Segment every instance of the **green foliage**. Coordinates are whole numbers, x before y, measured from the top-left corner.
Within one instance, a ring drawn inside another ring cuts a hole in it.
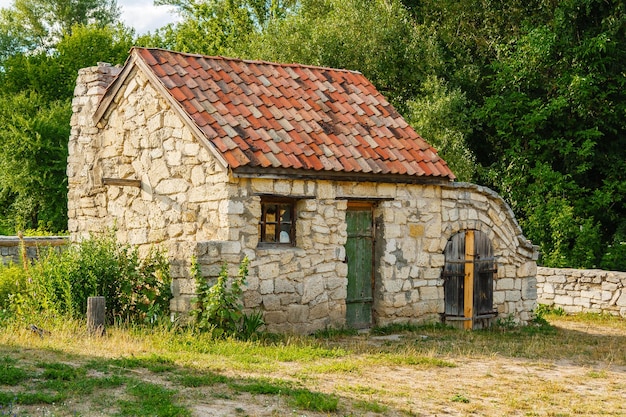
[[[471,181],[475,173],[475,157],[466,142],[466,138],[471,131],[469,120],[464,111],[468,104],[464,94],[457,88],[451,92],[445,80],[431,76],[425,81],[420,96],[407,101],[407,121],[414,127],[416,131],[438,150],[439,155],[447,162],[459,181]]]
[[[0,262],[0,310],[8,309],[10,305],[10,296],[19,292],[25,288],[27,284],[27,276],[22,267],[13,264],[5,265]]]
[[[11,299],[11,307],[16,315],[27,317],[43,313],[65,317],[78,318],[85,315],[87,304],[87,298],[91,296],[102,296],[106,298],[108,320],[153,323],[169,313],[170,286],[169,265],[163,253],[154,248],[141,260],[137,249],[117,243],[112,233],[98,237],[93,237],[59,252],[50,251],[22,272],[28,277],[28,285],[23,286]]]
[[[55,231],[67,230],[66,216],[67,206],[66,200],[67,186],[66,174],[67,144],[70,129],[68,122],[71,112],[69,102],[55,102],[48,104],[37,94],[19,94],[0,97],[0,217],[7,219],[13,229],[37,228],[41,222],[50,223]]]
[[[626,59],[624,23],[626,19],[624,7],[598,1],[569,0],[558,4],[546,22],[524,30],[514,40],[497,45],[498,55],[490,65],[493,72],[484,97],[484,104],[475,114],[483,124],[479,133],[490,146],[489,157],[491,161],[489,182],[510,201],[530,239],[540,245],[543,255],[542,261],[546,266],[599,267],[608,243],[615,241],[614,234],[621,223],[625,213],[622,175],[625,168],[623,153],[625,146],[623,115],[625,110],[624,77],[617,63]]]
[[[16,35],[15,40],[7,45],[11,47],[8,52],[15,51],[38,50],[52,48],[61,36],[72,32],[75,25],[83,25],[94,24],[102,27],[114,23],[120,15],[116,0],[74,0],[70,2],[62,0],[15,0],[11,8],[3,10],[0,16],[0,40],[4,36]]]
[[[539,304],[535,310],[535,316],[537,317],[544,318],[546,315],[565,316],[566,314],[565,310],[561,307],[555,307],[544,304]]]
[[[196,283],[196,296],[193,301],[194,307],[190,314],[195,320],[194,327],[200,331],[210,331],[215,337],[225,337],[234,336],[248,339],[255,335],[260,327],[264,324],[261,313],[257,312],[249,315],[244,314],[242,301],[241,299],[248,272],[248,258],[244,257],[240,264],[238,274],[234,279],[229,280],[227,263],[223,264],[216,282],[211,286],[202,275],[196,257],[192,261],[190,273]]]
[[[255,38],[248,48],[242,51],[244,55],[281,62],[291,62],[357,70],[361,72],[382,91],[397,108],[402,110],[407,99],[415,97],[428,74],[437,73],[442,64],[440,50],[436,44],[434,31],[427,27],[414,24],[400,1],[333,0],[303,0],[296,12],[283,18],[272,21],[259,37]]]

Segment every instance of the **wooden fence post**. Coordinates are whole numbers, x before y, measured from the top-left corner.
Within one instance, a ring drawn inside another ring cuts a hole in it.
[[[105,297],[101,296],[89,297],[87,301],[87,327],[90,334],[98,336],[102,336],[106,333],[105,326]]]

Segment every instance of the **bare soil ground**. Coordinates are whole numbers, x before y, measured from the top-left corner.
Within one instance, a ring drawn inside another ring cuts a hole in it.
[[[348,356],[323,358],[312,363],[307,361],[274,362],[268,367],[232,367],[214,355],[182,360],[180,365],[189,366],[190,360],[200,369],[210,370],[230,378],[268,378],[272,380],[291,381],[311,391],[335,395],[339,400],[338,411],[330,413],[313,412],[295,408],[288,397],[281,395],[258,395],[235,391],[226,384],[190,388],[175,384],[168,372],[157,373],[142,369],[129,370],[139,379],[158,384],[176,391],[176,402],[191,410],[193,416],[200,417],[340,416],[562,416],[626,416],[626,326],[623,322],[595,322],[556,318],[550,322],[557,328],[556,340],[571,341],[572,351],[567,343],[542,346],[542,336],[531,341],[538,346],[520,346],[513,337],[509,348],[491,349],[482,336],[475,339],[446,335],[439,343],[436,329],[427,335],[403,334],[378,337],[367,335],[337,337],[329,343],[351,352]],[[102,404],[113,403],[125,394],[123,390],[110,390],[105,393],[111,400],[89,398],[69,404],[45,406],[15,406],[12,411],[17,415],[67,416],[78,415],[91,417],[116,415],[115,407],[108,409]],[[64,349],[24,348],[22,360],[40,361],[42,355],[51,360],[64,360]],[[129,355],[147,354],[127,347]],[[96,348],[92,355],[99,356],[104,353]],[[535,357],[527,352],[537,352]]]

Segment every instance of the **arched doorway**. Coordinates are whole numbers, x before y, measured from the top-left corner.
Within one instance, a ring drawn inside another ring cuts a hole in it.
[[[443,273],[445,306],[444,321],[449,322],[457,322],[462,321],[464,329],[470,329],[498,315],[493,306],[493,282],[494,276],[497,271],[491,243],[485,233],[475,230],[466,230],[458,233],[451,237],[445,248],[445,264]]]

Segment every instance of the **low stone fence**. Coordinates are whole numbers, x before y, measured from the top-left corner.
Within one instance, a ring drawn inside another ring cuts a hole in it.
[[[553,268],[537,267],[537,303],[557,308],[561,307],[567,313],[589,312],[610,314],[626,317],[626,272],[622,272],[599,270],[585,270]]]
[[[69,244],[69,238],[61,236],[39,237],[25,237],[21,239],[16,236],[0,236],[0,262],[6,265],[10,263],[22,263],[23,259],[22,248],[21,242],[23,242],[26,257],[31,260],[38,258],[42,248],[57,247],[63,246]]]

